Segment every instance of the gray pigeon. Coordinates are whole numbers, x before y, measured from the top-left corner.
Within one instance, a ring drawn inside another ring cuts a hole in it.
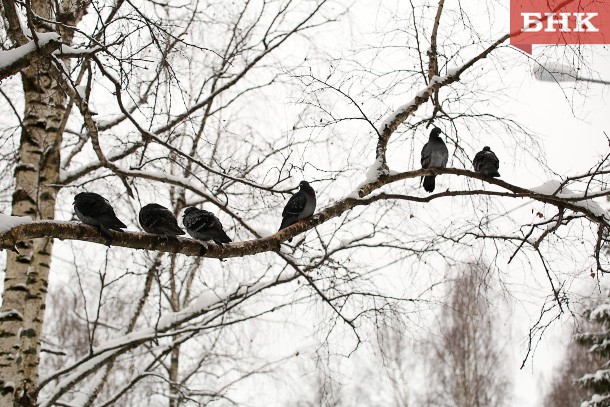
[[[97,193],[85,192],[81,192],[74,197],[74,204],[75,214],[83,223],[97,227],[102,235],[112,241],[110,230],[122,231],[121,229],[128,227],[117,218],[112,207],[106,199]]]
[[[475,156],[473,162],[473,166],[476,172],[480,173],[483,175],[491,177],[500,177],[500,174],[498,173],[499,165],[499,160],[495,154],[491,150],[489,146],[485,146],[482,151],[478,152]]]
[[[281,230],[297,222],[302,219],[312,216],[315,210],[316,204],[316,197],[315,192],[307,181],[301,181],[299,185],[300,189],[288,201],[282,213],[283,218],[279,230]],[[288,239],[289,243],[292,239]]]
[[[185,233],[178,225],[177,221],[173,213],[164,206],[154,203],[142,207],[139,213],[139,222],[145,232],[153,234],[162,235],[177,242],[176,235],[184,235]]]
[[[441,129],[435,126],[430,133],[429,140],[423,147],[421,154],[421,164],[423,169],[434,168],[442,168],[446,167],[448,160],[448,150],[445,144],[439,135],[442,133]],[[435,175],[423,177],[423,185],[426,192],[433,192],[435,188]]]
[[[189,207],[184,212],[183,219],[183,223],[189,235],[198,240],[204,241],[213,240],[218,245],[222,247],[222,243],[229,243],[232,241],[226,234],[218,218],[208,211],[198,209],[194,207]]]

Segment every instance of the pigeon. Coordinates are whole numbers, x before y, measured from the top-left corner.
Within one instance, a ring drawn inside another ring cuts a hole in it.
[[[423,169],[432,168],[445,168],[448,161],[448,150],[445,144],[439,135],[441,134],[441,129],[435,126],[430,133],[429,140],[424,146],[421,153],[421,164]],[[423,177],[423,185],[426,192],[433,192],[435,187],[435,175]]]
[[[97,193],[87,192],[81,192],[74,197],[74,207],[76,215],[83,223],[97,227],[102,235],[112,241],[110,230],[122,231],[121,229],[128,227],[117,218],[112,207],[106,199]]]
[[[313,215],[316,205],[316,197],[315,192],[307,181],[301,181],[299,185],[300,189],[288,201],[282,213],[283,218],[279,230],[281,230],[293,224],[302,219],[307,218]],[[288,239],[289,243],[292,239]]]
[[[211,213],[205,210],[201,210],[194,207],[190,207],[185,209],[183,217],[183,223],[189,235],[196,239],[203,241],[212,240],[218,245],[222,247],[222,243],[230,243],[232,241],[226,234],[218,218]]]
[[[176,235],[185,235],[185,232],[179,227],[176,219],[172,212],[163,206],[155,203],[152,203],[142,207],[139,213],[139,222],[145,232],[159,235],[163,235],[167,238],[177,242]]]
[[[473,162],[473,166],[476,172],[480,173],[483,175],[491,177],[500,177],[500,174],[498,173],[499,165],[499,160],[495,154],[491,151],[490,147],[486,146],[480,151],[475,155]]]

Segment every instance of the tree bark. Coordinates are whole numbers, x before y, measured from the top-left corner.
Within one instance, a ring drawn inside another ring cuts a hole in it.
[[[9,252],[7,262],[2,312],[17,311],[22,317],[8,320],[0,320],[0,378],[3,388],[2,405],[12,405],[12,389],[16,396],[14,401],[19,405],[34,405],[35,395],[30,392],[36,386],[41,336],[53,239],[38,239],[21,243],[17,246],[20,254]],[[16,216],[30,216],[35,219],[54,219],[56,192],[55,186],[59,178],[59,152],[62,136],[59,130],[65,109],[66,97],[59,89],[57,82],[49,75],[50,61],[44,60],[21,71],[25,98],[25,109],[18,161],[15,173],[16,185],[12,203],[12,214]]]
[[[32,406],[36,404],[35,390],[37,386],[40,345],[53,241],[50,237],[17,243],[19,253],[9,252],[7,259],[4,290],[0,318],[0,406]],[[52,58],[43,55],[21,71],[21,76],[25,99],[22,130],[15,176],[16,184],[12,199],[12,215],[17,216],[29,216],[35,219],[54,219],[60,161],[60,152],[62,141],[61,123],[66,113],[67,98],[52,74],[54,68]],[[61,16],[55,15],[54,2],[35,0],[25,6],[31,6],[27,24],[37,32],[47,31],[44,26],[38,26],[31,16],[38,16],[49,19],[61,19],[74,24],[80,20],[86,11],[86,2],[62,4],[64,10],[73,10]],[[23,33],[16,32],[12,37],[14,43],[19,44],[23,42]],[[72,32],[62,32],[62,40],[68,44],[72,39]],[[16,11],[13,2],[11,10]]]

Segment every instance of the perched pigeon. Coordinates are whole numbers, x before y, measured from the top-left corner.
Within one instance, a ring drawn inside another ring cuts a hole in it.
[[[485,146],[482,151],[478,152],[475,156],[473,162],[473,166],[476,172],[480,173],[486,176],[493,177],[500,177],[500,174],[498,173],[499,165],[499,160],[495,154],[491,150],[489,146]]]
[[[439,135],[441,134],[441,129],[434,127],[430,133],[429,140],[424,146],[421,153],[421,164],[423,169],[432,168],[445,168],[448,161],[448,150],[445,144]],[[433,192],[435,187],[435,175],[430,176],[425,176],[423,179],[423,185],[426,192]]]
[[[109,230],[123,231],[120,229],[128,227],[117,218],[112,207],[106,199],[99,194],[88,192],[81,192],[74,197],[74,207],[76,215],[83,223],[97,227],[103,236],[110,240],[113,239]]]
[[[306,180],[299,183],[300,190],[292,196],[287,203],[282,213],[283,218],[279,230],[281,230],[293,224],[302,219],[312,216],[314,212],[316,204],[316,197],[315,192]],[[292,239],[287,240],[291,241]]]
[[[226,234],[223,229],[223,227],[218,218],[208,211],[198,209],[194,207],[189,207],[184,211],[183,222],[187,232],[194,238],[202,241],[213,240],[217,245],[222,246],[223,243],[229,243],[232,241]]]
[[[152,203],[142,207],[139,213],[139,222],[143,229],[148,233],[162,235],[177,242],[176,235],[184,235],[185,233],[178,225],[176,218],[170,210],[156,203]]]

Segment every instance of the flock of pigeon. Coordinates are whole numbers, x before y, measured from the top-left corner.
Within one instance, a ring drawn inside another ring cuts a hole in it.
[[[89,192],[81,192],[74,197],[74,207],[76,215],[83,223],[97,227],[101,234],[109,241],[113,240],[109,230],[121,231],[128,226],[118,219],[109,201],[97,193]],[[187,233],[194,238],[203,242],[212,241],[222,247],[223,243],[228,243],[232,241],[225,232],[218,218],[210,212],[194,207],[187,207],[184,212],[182,221]],[[139,213],[139,222],[144,231],[151,234],[161,235],[178,243],[176,236],[185,234],[179,226],[176,218],[172,212],[163,206],[152,202],[142,207]],[[283,229],[313,215],[316,205],[316,193],[306,180],[299,183],[299,190],[288,201],[282,213],[282,220],[279,230]],[[421,162],[422,168],[445,168],[448,161],[448,149],[440,136],[441,130],[436,126],[430,133],[429,140],[424,146],[421,153]],[[495,154],[486,146],[474,156],[473,164],[475,171],[486,176],[498,177],[499,160]],[[433,192],[435,185],[435,175],[423,177],[423,187],[428,192]]]
[[[111,241],[112,237],[110,230],[121,231],[127,227],[116,215],[108,200],[96,193],[90,192],[80,192],[74,198],[74,207],[76,216],[84,223],[96,227],[105,238]],[[229,243],[233,241],[227,236],[219,219],[210,212],[193,207],[187,207],[184,212],[182,222],[186,230],[190,236],[203,242],[211,241],[222,247],[223,243]],[[164,236],[168,239],[178,243],[177,236],[186,234],[179,226],[176,218],[170,210],[163,206],[152,202],[142,207],[139,213],[139,222],[143,230],[148,233]],[[313,188],[305,181],[301,181],[299,191],[290,198],[285,207],[282,214],[283,219],[279,231],[305,218],[312,216],[316,205],[316,197]]]

